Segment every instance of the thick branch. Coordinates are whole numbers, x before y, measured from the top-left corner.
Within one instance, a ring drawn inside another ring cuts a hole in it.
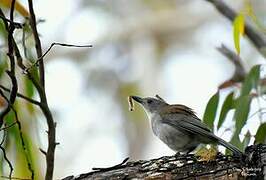
[[[134,162],[129,162],[125,164],[121,163],[109,168],[101,168],[98,170],[76,176],[70,176],[63,179],[64,180],[82,180],[105,179],[248,179],[246,178],[255,179],[263,179],[265,166],[266,166],[265,156],[266,150],[266,145],[255,145],[247,148],[243,157],[226,156],[221,154],[218,154],[215,160],[205,161],[199,161],[198,158],[191,154],[185,155],[166,156],[156,159],[146,160],[142,160]]]

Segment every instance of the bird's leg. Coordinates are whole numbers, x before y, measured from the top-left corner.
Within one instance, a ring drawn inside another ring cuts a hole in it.
[[[174,156],[176,156],[177,157],[183,155],[179,152],[176,152]]]

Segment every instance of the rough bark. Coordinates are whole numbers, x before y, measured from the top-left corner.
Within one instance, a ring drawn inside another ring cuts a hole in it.
[[[107,179],[181,179],[214,179],[221,180],[228,179],[232,180],[237,179],[266,179],[265,173],[266,173],[266,144],[260,144],[247,147],[243,156],[244,157],[228,156],[218,154],[215,160],[209,161],[199,161],[197,157],[191,154],[185,155],[164,156],[158,159],[144,160],[133,162],[122,163],[108,168],[96,168],[97,170],[74,177],[75,176],[68,176],[62,180],[74,180]]]

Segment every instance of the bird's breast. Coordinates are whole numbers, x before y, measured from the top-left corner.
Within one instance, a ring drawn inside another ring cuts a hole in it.
[[[188,147],[190,142],[193,141],[191,136],[165,123],[162,123],[162,118],[158,115],[151,115],[151,124],[153,132],[158,138],[166,144],[172,149],[176,151],[182,151]],[[194,142],[193,145],[194,147]]]

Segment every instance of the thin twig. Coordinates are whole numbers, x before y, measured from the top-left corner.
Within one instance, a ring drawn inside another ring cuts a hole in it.
[[[9,19],[1,15],[0,14],[0,18],[5,21],[10,23],[13,24],[14,28],[20,29],[24,26],[20,23],[12,21]]]
[[[4,143],[7,136],[7,134],[5,130],[3,136],[3,137],[0,143],[0,145],[1,147]]]
[[[27,101],[33,104],[40,106],[40,102],[39,102],[24,95],[20,93],[17,93],[17,97],[18,97]],[[0,88],[5,91],[8,92],[12,91],[11,90],[0,84]]]
[[[2,128],[0,128],[0,131],[9,129],[10,128],[14,126],[17,122],[14,122],[9,125]]]
[[[126,163],[129,159],[129,157],[126,158],[120,163],[116,165],[110,167],[104,168],[100,168],[96,167],[92,168],[92,170],[99,171],[107,171],[119,168]]]
[[[226,57],[227,57],[227,59],[233,63],[235,67],[235,71],[233,76],[232,76],[231,80],[235,82],[242,82],[244,79],[246,75],[246,73],[242,64],[240,63],[244,61],[242,61],[239,55],[238,55],[233,51],[227,47],[223,44],[222,43],[221,47],[217,47],[217,49],[220,53]]]
[[[33,67],[33,66],[37,66],[42,59],[43,61],[43,59],[49,52],[53,47],[54,46],[58,45],[59,46],[69,47],[82,48],[90,48],[94,46],[90,45],[74,45],[72,44],[60,43],[55,42],[50,45],[50,46],[43,55],[39,58],[28,68],[25,70],[27,71]]]
[[[8,164],[10,171],[9,175],[9,179],[11,179],[13,171],[14,170],[12,164],[7,157],[5,150],[1,145],[0,148],[2,150],[3,154],[3,156],[5,160]]]
[[[22,146],[26,159],[28,168],[31,173],[31,179],[34,179],[34,171],[31,164],[28,153],[25,143],[22,132],[22,129],[21,124],[18,118],[17,112],[12,106],[13,113],[14,111],[16,121],[15,121],[18,126],[19,135],[21,142]]]
[[[47,154],[47,152],[40,148],[39,147],[40,152],[46,156]]]
[[[33,179],[23,178],[15,177],[11,177],[11,179],[12,180],[31,180]],[[1,178],[6,179],[10,179],[9,177],[4,176],[0,176]]]
[[[266,113],[266,108],[260,108],[252,114],[247,118],[249,120],[250,119],[259,113],[261,114]]]

